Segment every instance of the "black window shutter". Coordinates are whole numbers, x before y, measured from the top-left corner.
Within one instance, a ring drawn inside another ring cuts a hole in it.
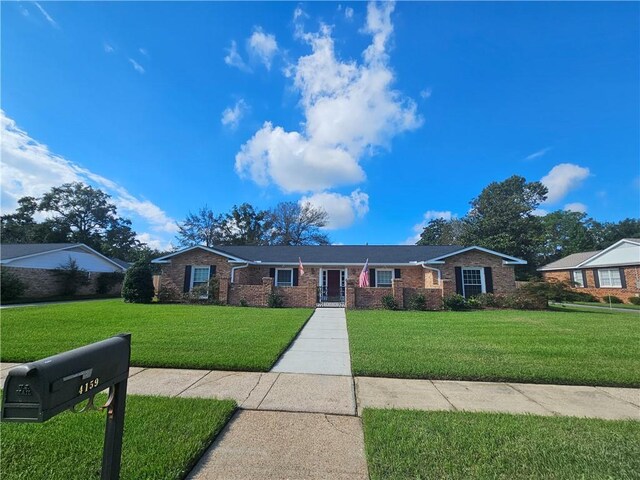
[[[455,267],[455,272],[456,292],[458,294],[463,295],[462,274],[462,267]]]
[[[619,271],[621,282],[621,288],[625,289],[627,288],[626,281],[624,273],[624,269],[621,267],[620,266]]]
[[[399,279],[401,279],[401,269],[397,268],[398,269],[394,269],[394,278]]]
[[[216,274],[216,265],[210,265],[210,271],[209,278],[211,278],[215,276]]]
[[[271,278],[275,278],[275,273],[276,269],[274,268],[270,268],[269,271],[269,275]]]
[[[586,270],[581,270],[582,277],[583,281],[583,287],[586,288],[588,287],[587,280]]]
[[[595,286],[596,288],[600,288],[600,284],[598,275],[598,271],[597,269],[593,269],[594,280]]]
[[[191,270],[192,266],[188,265],[186,266],[185,267],[185,271],[184,280],[183,293],[186,293],[190,291],[191,279]]]
[[[298,286],[298,281],[299,273],[297,268],[294,268],[293,271],[293,286]]]
[[[370,277],[370,282],[369,282],[371,287],[376,287],[376,280],[375,269],[371,268],[369,271]]]
[[[493,293],[493,287],[492,268],[490,267],[484,267],[485,283],[486,293]]]

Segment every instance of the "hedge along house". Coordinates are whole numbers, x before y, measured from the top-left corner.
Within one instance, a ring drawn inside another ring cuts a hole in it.
[[[8,271],[24,283],[26,288],[22,298],[36,299],[59,295],[61,291],[60,279],[55,275],[55,270],[69,264],[70,260],[74,260],[78,267],[87,272],[89,283],[80,287],[76,293],[78,295],[89,295],[96,294],[99,274],[116,272],[124,273],[129,265],[121,260],[108,258],[84,244],[78,243],[49,243],[47,244],[0,244],[0,264],[3,270]],[[119,293],[121,286],[121,280],[109,287],[112,294]]]
[[[575,290],[584,292],[600,298],[610,295],[615,296],[626,302],[632,297],[640,297],[640,239],[626,238],[620,240],[604,250],[578,253],[573,254],[539,268],[545,280],[550,281],[567,281],[572,283]]]
[[[456,293],[469,297],[482,293],[507,293],[515,290],[514,265],[526,264],[523,260],[479,247],[443,246],[333,246],[252,246],[190,247],[157,259],[152,262],[161,265],[160,291],[167,297],[175,299],[214,278],[219,280],[219,302],[232,305],[266,306],[271,293],[279,295],[287,307],[314,307],[318,305],[332,305],[350,308],[379,308],[384,295],[392,295],[401,308],[407,305],[412,296],[419,293],[425,296],[428,308],[441,309],[443,297]],[[358,279],[368,258],[370,287],[358,287]]]

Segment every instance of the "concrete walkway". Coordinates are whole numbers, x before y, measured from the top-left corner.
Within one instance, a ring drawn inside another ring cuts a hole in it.
[[[627,313],[634,313],[640,316],[640,309],[622,308],[611,306],[607,304],[597,305],[587,305],[568,303],[564,303],[550,302],[550,306],[556,307],[577,308],[591,309],[597,311],[609,311]]]
[[[270,372],[276,372],[330,375],[340,375],[351,376],[350,356],[345,312],[345,308],[317,308],[312,316],[290,347],[279,360]]]

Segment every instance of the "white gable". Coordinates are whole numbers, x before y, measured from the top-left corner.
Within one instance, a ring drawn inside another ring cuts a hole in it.
[[[68,263],[70,259],[74,259],[77,263],[79,267],[90,272],[107,272],[122,271],[117,266],[103,258],[95,254],[83,249],[76,248],[71,250],[65,250],[49,252],[40,255],[36,255],[8,262],[5,265],[18,268],[55,269]]]
[[[581,264],[580,267],[619,266],[625,265],[640,264],[640,245],[624,240],[604,251]]]

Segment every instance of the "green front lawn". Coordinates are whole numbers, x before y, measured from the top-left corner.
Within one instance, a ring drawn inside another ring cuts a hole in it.
[[[366,451],[371,479],[525,479],[625,479],[640,478],[640,421],[613,421],[577,418],[458,412],[430,412],[364,409],[363,418]]]
[[[614,308],[618,308],[630,310],[640,310],[640,305],[638,305],[627,303],[613,303],[609,304],[608,302],[563,302],[569,305],[578,305],[593,306],[609,308],[609,307]]]
[[[2,311],[2,332],[1,359],[5,362],[22,362],[35,360],[97,341],[122,332],[132,332],[132,365],[148,367],[168,367],[235,370],[268,371],[283,352],[312,313],[312,309],[268,309],[191,305],[127,304],[118,299],[109,300],[6,309]]]
[[[640,387],[640,317],[636,314],[600,312],[484,310],[468,312],[425,312],[347,311],[353,375],[444,379],[624,386]]]
[[[131,395],[127,399],[121,473],[121,478],[133,480],[148,479],[183,479],[204,451],[230,418],[235,408],[235,402],[201,399],[148,397]],[[105,423],[105,413],[92,412],[81,414],[65,412],[42,424],[0,423],[0,468],[3,480],[57,479],[72,480],[100,479],[100,474]],[[103,403],[107,395],[99,395]]]

